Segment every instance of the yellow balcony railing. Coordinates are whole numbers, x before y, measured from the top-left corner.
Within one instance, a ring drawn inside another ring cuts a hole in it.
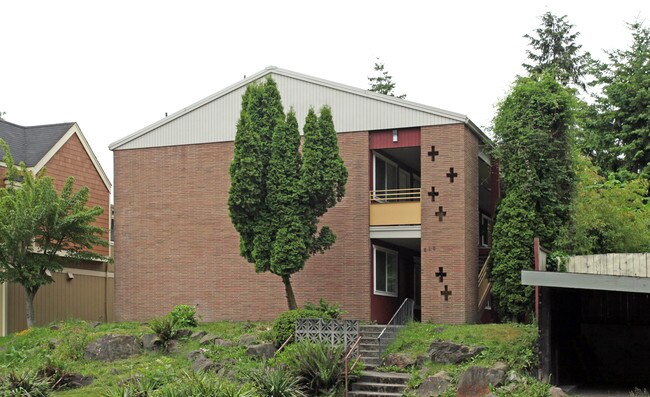
[[[401,225],[416,225],[421,224],[420,188],[411,188],[407,189],[374,190],[370,191],[370,226],[376,226]]]

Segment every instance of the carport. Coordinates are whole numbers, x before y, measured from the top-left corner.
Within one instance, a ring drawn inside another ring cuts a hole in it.
[[[617,389],[650,388],[650,280],[648,272],[649,254],[608,254],[573,257],[568,260],[566,272],[546,271],[545,266],[536,265],[536,271],[522,271],[522,284],[537,287],[537,310],[539,333],[540,378],[558,385],[573,385]],[[545,263],[546,252],[536,243],[536,264]]]

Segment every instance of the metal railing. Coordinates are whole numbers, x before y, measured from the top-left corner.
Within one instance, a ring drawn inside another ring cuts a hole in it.
[[[487,276],[488,270],[491,260],[491,255],[488,256],[480,270],[478,278],[478,294],[479,298],[478,303],[478,309],[481,310],[491,291],[491,284]]]
[[[421,189],[419,188],[409,188],[407,189],[395,189],[373,190],[370,191],[370,201],[376,203],[390,203],[410,201],[420,201]]]
[[[361,336],[359,336],[349,350],[346,355],[344,363],[345,371],[345,397],[348,397],[349,383],[349,374],[355,367],[361,358],[361,354],[359,352],[359,344],[361,340]],[[349,362],[355,352],[356,352],[356,357],[351,367],[349,364]]]
[[[395,313],[377,338],[378,339],[379,351],[380,357],[387,347],[396,337],[397,333],[402,326],[413,320],[414,316],[414,299],[406,298]]]

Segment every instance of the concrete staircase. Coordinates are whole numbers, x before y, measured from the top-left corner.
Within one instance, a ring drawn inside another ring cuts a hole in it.
[[[362,357],[361,359],[366,369],[371,370],[381,365],[381,359],[379,349],[379,343],[377,338],[384,328],[384,325],[363,325],[359,327],[359,335],[361,338],[359,345],[359,350]]]
[[[361,377],[351,386],[351,390],[347,395],[351,397],[396,397],[401,396],[406,388],[406,383],[410,380],[410,375],[405,373],[375,372],[377,371],[363,371]]]
[[[406,389],[406,384],[410,378],[410,374],[372,371],[377,367],[381,366],[381,360],[379,348],[379,344],[377,338],[384,328],[384,325],[365,325],[360,327],[359,331],[361,338],[359,346],[360,353],[362,357],[361,360],[365,365],[365,369],[362,373],[360,378],[352,384],[351,390],[347,395],[357,397],[393,397],[402,396],[403,391]]]

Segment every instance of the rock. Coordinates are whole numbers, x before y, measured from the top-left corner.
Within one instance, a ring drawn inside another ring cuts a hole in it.
[[[162,342],[158,337],[156,334],[146,334],[141,337],[143,348],[146,350],[160,350],[162,346]]]
[[[445,393],[449,386],[450,380],[448,373],[444,371],[441,371],[432,376],[425,379],[420,386],[417,391],[417,395],[420,397],[436,397],[440,396]]]
[[[410,355],[402,353],[391,353],[386,356],[383,362],[383,366],[395,366],[404,369],[408,367],[412,366],[417,362]]]
[[[210,334],[207,334],[200,339],[200,345],[205,345],[214,344],[214,341],[219,338],[218,336]]]
[[[52,330],[56,331],[60,330],[61,327],[59,325],[55,324],[54,324],[49,327],[51,331]]]
[[[204,350],[196,350],[188,352],[186,356],[189,361],[194,361],[196,358],[197,357],[204,354]]]
[[[203,338],[208,333],[205,331],[199,331],[192,333],[190,338],[194,340],[199,340]]]
[[[429,357],[434,363],[453,364],[457,364],[469,359],[477,355],[485,348],[481,346],[477,347],[470,347],[453,343],[448,341],[433,341],[429,348]]]
[[[177,340],[168,340],[164,350],[165,353],[174,353],[178,351],[179,349],[179,344]]]
[[[549,393],[551,397],[564,397],[568,396],[561,388],[557,387],[550,387],[549,389]]]
[[[508,364],[503,362],[496,362],[492,367],[493,370],[499,371],[503,371],[504,374],[508,372],[509,368]]]
[[[91,323],[88,325],[92,328],[97,328],[100,324],[101,326],[101,323],[96,321]]]
[[[181,329],[177,331],[176,336],[177,338],[181,339],[185,339],[191,337],[192,334],[193,336],[193,331],[190,329]]]
[[[254,357],[266,359],[273,357],[276,351],[276,346],[272,343],[261,343],[263,344],[252,345],[247,348],[246,354],[250,355]]]
[[[429,359],[429,357],[425,355],[418,355],[416,358],[415,362],[415,366],[419,368],[422,368],[424,365]]]
[[[84,376],[80,374],[76,373],[71,373],[69,374],[65,374],[57,380],[57,385],[62,389],[72,389],[87,386],[93,383],[95,377],[89,376]]]
[[[55,338],[53,338],[48,341],[48,347],[51,349],[55,349],[60,344],[60,340]]]
[[[461,374],[457,389],[457,397],[467,397],[486,396],[490,394],[490,385],[497,387],[501,385],[505,379],[505,371],[501,368],[488,368],[476,366],[472,366]]]
[[[225,347],[231,347],[235,345],[235,343],[231,341],[222,339],[215,339],[214,342],[215,345]]]
[[[205,356],[202,351],[195,351],[188,354],[189,359],[190,354],[194,353],[191,360],[191,367],[193,371],[198,372],[217,371],[220,367],[214,362]]]
[[[88,344],[84,352],[84,358],[88,360],[111,361],[127,358],[136,355],[141,354],[143,350],[141,341],[134,336],[122,335],[110,335],[110,334]]]
[[[256,335],[249,334],[245,334],[240,337],[239,342],[240,345],[245,346],[247,347],[258,343],[258,339]]]

